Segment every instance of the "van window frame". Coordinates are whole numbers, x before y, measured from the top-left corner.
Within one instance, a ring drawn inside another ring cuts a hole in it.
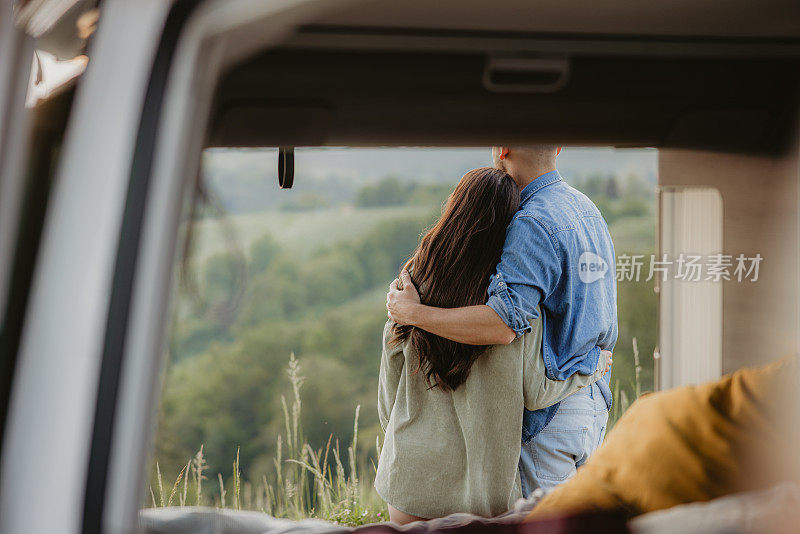
[[[177,0],[170,8],[152,66],[139,123],[116,256],[112,286],[104,338],[102,356],[84,498],[82,533],[87,534],[101,534],[115,418],[133,290],[133,285],[157,141],[157,133],[163,106],[163,102],[173,58],[184,26],[203,0]]]

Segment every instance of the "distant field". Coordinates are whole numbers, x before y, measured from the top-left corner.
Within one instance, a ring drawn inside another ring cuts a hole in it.
[[[289,250],[301,255],[305,255],[323,246],[329,246],[365,233],[381,222],[430,214],[437,208],[429,206],[401,206],[385,208],[359,208],[347,207],[303,212],[269,211],[227,217],[223,219],[206,219],[195,224],[195,255],[201,261],[236,246],[248,254],[252,243],[268,233]],[[651,216],[621,219],[610,226],[617,252],[634,252],[651,253],[655,246],[655,219]],[[231,228],[234,238],[227,237],[232,234],[224,229],[226,225]]]
[[[202,261],[212,255],[237,247],[248,253],[252,244],[268,232],[277,241],[288,249],[301,255],[305,255],[323,246],[330,245],[358,236],[368,231],[380,222],[409,217],[422,216],[434,212],[437,208],[430,206],[398,206],[400,207],[366,208],[345,207],[302,212],[280,211],[273,210],[243,215],[229,216],[222,219],[206,219],[195,224],[195,254],[197,259]],[[231,228],[234,239],[230,238],[225,226]]]
[[[655,225],[656,227],[655,215],[648,215],[646,216],[625,218],[615,222],[609,227],[617,254],[624,252],[631,253],[633,252],[649,254],[655,252]]]

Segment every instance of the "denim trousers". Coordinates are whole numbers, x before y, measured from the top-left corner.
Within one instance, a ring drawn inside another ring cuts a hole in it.
[[[562,400],[556,413],[547,426],[527,442],[522,444],[519,468],[523,495],[527,498],[536,487],[547,491],[570,478],[580,466],[584,464],[603,440],[608,420],[608,411],[605,400],[597,384],[593,384]]]

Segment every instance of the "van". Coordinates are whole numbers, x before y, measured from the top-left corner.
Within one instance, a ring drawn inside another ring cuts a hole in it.
[[[611,2],[498,0],[494,1],[244,0],[19,0],[0,4],[0,531],[7,534],[129,532],[136,530],[157,394],[174,259],[183,241],[180,213],[199,171],[201,151],[207,147],[395,146],[471,146],[549,141],[584,146],[659,148],[658,254],[719,250],[763,256],[758,281],[742,285],[730,280],[694,287],[660,282],[657,388],[666,389],[713,379],[745,366],[760,364],[798,350],[799,139],[800,7],[796,2],[696,1]],[[44,56],[75,62],[68,80],[27,108],[28,89]]]

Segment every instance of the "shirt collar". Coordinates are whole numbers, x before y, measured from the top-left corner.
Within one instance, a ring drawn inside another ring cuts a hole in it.
[[[543,188],[554,183],[563,180],[557,170],[553,170],[537,177],[522,190],[520,194],[520,204],[523,204],[538,191]]]

